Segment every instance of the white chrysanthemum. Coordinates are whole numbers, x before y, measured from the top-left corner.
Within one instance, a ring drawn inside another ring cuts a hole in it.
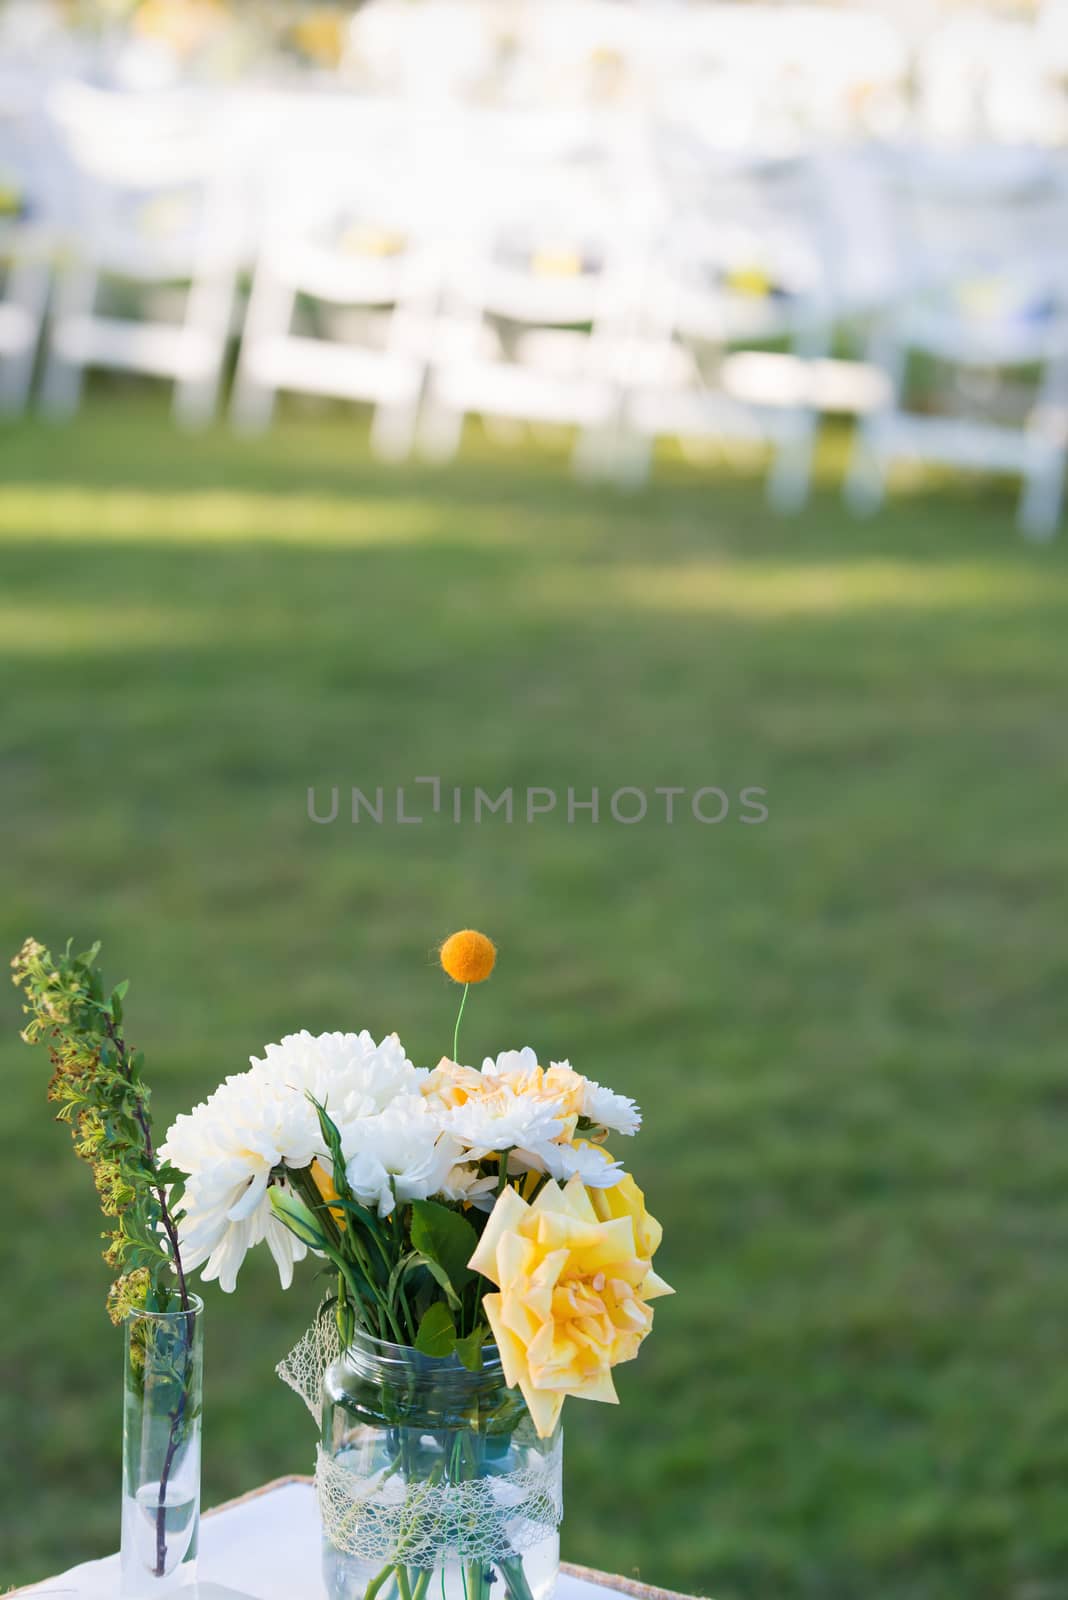
[[[484,1076],[513,1078],[517,1080],[528,1080],[537,1079],[539,1069],[536,1052],[531,1047],[501,1052],[494,1058],[484,1057],[482,1071]]]
[[[536,1155],[544,1162],[543,1170],[560,1183],[564,1184],[575,1175],[589,1188],[612,1188],[625,1176],[622,1164],[610,1157],[606,1151],[591,1142],[581,1140],[576,1143],[552,1144],[540,1148]]]
[[[251,1058],[253,1072],[281,1092],[294,1092],[306,1103],[313,1122],[316,1114],[306,1098],[311,1095],[324,1106],[337,1126],[383,1111],[398,1095],[414,1093],[428,1075],[425,1069],[414,1068],[395,1032],[377,1044],[369,1032],[312,1034],[304,1029],[266,1046],[263,1058]]]
[[[641,1112],[634,1100],[618,1093],[582,1075],[578,1075],[581,1079],[581,1114],[594,1123],[607,1130],[627,1136],[635,1135],[641,1126]],[[551,1063],[550,1071],[555,1068],[568,1072],[572,1071],[570,1062]]]
[[[482,1210],[492,1210],[498,1180],[496,1174],[482,1175],[477,1165],[456,1164],[451,1168],[437,1193],[443,1199],[449,1201],[464,1201]]]
[[[283,1288],[291,1283],[294,1263],[306,1254],[306,1247],[273,1216],[267,1192],[273,1170],[283,1166],[307,1167],[322,1146],[318,1126],[303,1094],[279,1093],[274,1086],[249,1072],[227,1078],[207,1100],[176,1120],[159,1150],[162,1158],[187,1174],[180,1234],[183,1263],[190,1272],[203,1264],[205,1280],[217,1278],[223,1291],[231,1292],[246,1251],[265,1238],[277,1264]]]
[[[565,1122],[558,1105],[503,1088],[500,1092],[475,1099],[441,1114],[442,1125],[465,1149],[464,1159],[476,1161],[506,1150],[533,1155],[558,1138],[565,1129]]]
[[[397,1097],[379,1114],[361,1118],[341,1128],[348,1183],[361,1204],[376,1207],[380,1216],[389,1216],[397,1204],[430,1197],[441,1191],[461,1155],[459,1145],[446,1134],[428,1102],[419,1093]]]

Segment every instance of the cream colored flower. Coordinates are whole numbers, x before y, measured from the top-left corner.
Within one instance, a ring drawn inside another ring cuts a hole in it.
[[[557,1097],[540,1094],[541,1070],[534,1062],[537,1077],[524,1073],[486,1073],[443,1060],[422,1086],[422,1092],[437,1113],[441,1127],[459,1143],[465,1154],[457,1159],[477,1161],[507,1151],[512,1153],[508,1170],[519,1172],[532,1167],[540,1171],[548,1170],[543,1154],[568,1132],[567,1112]]]
[[[552,1063],[547,1070],[539,1065],[534,1051],[528,1047],[485,1059],[481,1072],[444,1059],[422,1085],[422,1092],[438,1110],[443,1127],[462,1143],[473,1161],[509,1151],[508,1170],[514,1174],[529,1170],[546,1173],[562,1183],[577,1175],[590,1187],[615,1184],[623,1171],[619,1163],[601,1155],[590,1142],[574,1139],[580,1116],[586,1115],[592,1090],[628,1106],[632,1105],[577,1074],[566,1062]]]
[[[510,1187],[499,1196],[469,1265],[495,1283],[499,1291],[482,1300],[500,1353],[506,1382],[520,1388],[540,1437],[553,1432],[565,1397],[570,1394],[613,1403],[616,1399],[611,1367],[634,1357],[652,1322],[651,1298],[674,1291],[655,1274],[637,1246],[633,1219],[627,1215],[600,1220],[580,1179],[574,1177],[563,1190],[550,1180],[530,1206]]]

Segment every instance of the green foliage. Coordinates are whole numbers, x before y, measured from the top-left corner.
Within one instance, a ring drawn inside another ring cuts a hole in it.
[[[478,1236],[474,1228],[463,1214],[434,1201],[426,1200],[412,1203],[410,1229],[412,1245],[424,1257],[442,1269],[454,1293],[458,1296],[476,1276],[467,1265],[478,1244]]]
[[[348,1182],[339,1132],[324,1106],[313,1099],[332,1169],[333,1193],[326,1197],[318,1188],[314,1168],[280,1171],[269,1192],[273,1212],[305,1245],[324,1254],[337,1270],[339,1327],[343,1334],[357,1325],[379,1339],[413,1345],[427,1353],[451,1354],[459,1326],[463,1330],[463,1358],[470,1365],[487,1334],[481,1313],[476,1275],[466,1266],[478,1243],[478,1232],[460,1212],[434,1202],[398,1203],[390,1217],[383,1220],[356,1199]],[[441,1350],[432,1353],[419,1340],[432,1335]]]
[[[452,1313],[443,1301],[435,1301],[430,1304],[420,1321],[414,1347],[426,1356],[445,1357],[452,1353],[456,1342],[456,1331]]]
[[[33,938],[27,938],[12,962],[14,984],[24,990],[24,1011],[31,1019],[21,1032],[25,1043],[46,1043],[54,1068],[47,1095],[58,1106],[57,1119],[70,1124],[77,1154],[90,1164],[103,1214],[116,1222],[106,1238],[105,1260],[111,1268],[125,1268],[107,1296],[107,1310],[116,1324],[133,1309],[168,1310],[174,1299],[175,1271],[183,1306],[188,1304],[178,1245],[176,1213],[166,1191],[173,1181],[180,1192],[180,1175],[156,1159],[152,1140],[148,1088],[143,1079],[143,1055],[128,1048],[122,1030],[122,1003],[129,985],[126,979],[106,995],[95,963],[100,942],[81,955],[72,955],[70,942],[58,959]]]

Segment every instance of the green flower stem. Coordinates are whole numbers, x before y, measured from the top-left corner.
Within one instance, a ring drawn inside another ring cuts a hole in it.
[[[498,1564],[511,1600],[533,1600],[532,1592],[523,1567],[522,1560],[519,1556],[514,1555],[501,1560]]]
[[[380,1328],[393,1335],[398,1343],[405,1343],[405,1336],[389,1302],[377,1283],[365,1248],[353,1220],[343,1234],[331,1214],[329,1205],[320,1194],[309,1166],[301,1169],[291,1169],[288,1174],[293,1187],[321,1222],[329,1241],[331,1257],[344,1277],[347,1289],[355,1304],[360,1304],[360,1297],[346,1270],[346,1252],[354,1256],[378,1304],[384,1319]],[[374,1238],[384,1261],[388,1264],[388,1255],[382,1242],[375,1233]]]
[[[454,1029],[453,1054],[453,1060],[458,1062],[458,1038],[461,1020],[463,1015],[470,984],[465,984],[458,1012]]]
[[[424,1567],[420,1572],[412,1591],[412,1600],[425,1600],[426,1595],[433,1569]]]
[[[384,1567],[374,1578],[370,1580],[364,1592],[364,1600],[373,1600],[394,1570],[393,1564]]]

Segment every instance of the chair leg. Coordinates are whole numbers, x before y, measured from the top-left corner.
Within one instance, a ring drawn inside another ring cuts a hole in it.
[[[50,270],[46,263],[39,261],[15,262],[12,269],[9,287],[9,300],[26,314],[32,331],[22,348],[10,352],[0,363],[0,413],[11,415],[19,414],[25,409],[32,385],[42,325],[48,298]]]
[[[1017,526],[1025,537],[1036,542],[1049,542],[1055,536],[1060,518],[1064,491],[1065,461],[1063,451],[1051,450],[1047,461],[1037,470],[1030,471],[1025,478],[1017,516]]]
[[[258,341],[287,335],[290,326],[296,294],[293,288],[271,274],[261,265],[257,271],[248,303],[231,400],[231,420],[238,430],[251,433],[266,430],[272,421],[277,393],[276,386],[254,374]]]
[[[370,446],[373,453],[383,460],[395,462],[405,460],[411,453],[414,445],[418,410],[417,399],[396,405],[377,405],[374,411],[370,433]]]
[[[97,271],[89,266],[78,265],[69,269],[60,280],[56,307],[40,394],[40,405],[46,415],[56,420],[64,420],[74,415],[80,403],[85,373],[84,362],[63,352],[64,333],[76,318],[91,314],[98,281]]]
[[[863,421],[857,427],[849,463],[843,487],[843,494],[846,504],[854,514],[862,516],[874,514],[884,502],[886,490],[886,461],[879,447],[877,426]]]
[[[463,411],[445,403],[435,392],[434,384],[432,379],[418,424],[418,445],[420,454],[430,461],[445,462],[452,459],[459,450],[462,437],[465,415]]]
[[[232,320],[235,286],[234,271],[226,269],[194,282],[189,291],[187,326],[191,335],[208,336],[215,344],[212,361],[205,371],[192,378],[181,379],[175,385],[173,408],[176,421],[182,426],[197,428],[206,426],[215,414]]]
[[[767,492],[769,502],[776,511],[790,514],[800,511],[808,499],[816,434],[816,419],[813,413],[802,413],[794,429],[778,444],[768,480]]]

